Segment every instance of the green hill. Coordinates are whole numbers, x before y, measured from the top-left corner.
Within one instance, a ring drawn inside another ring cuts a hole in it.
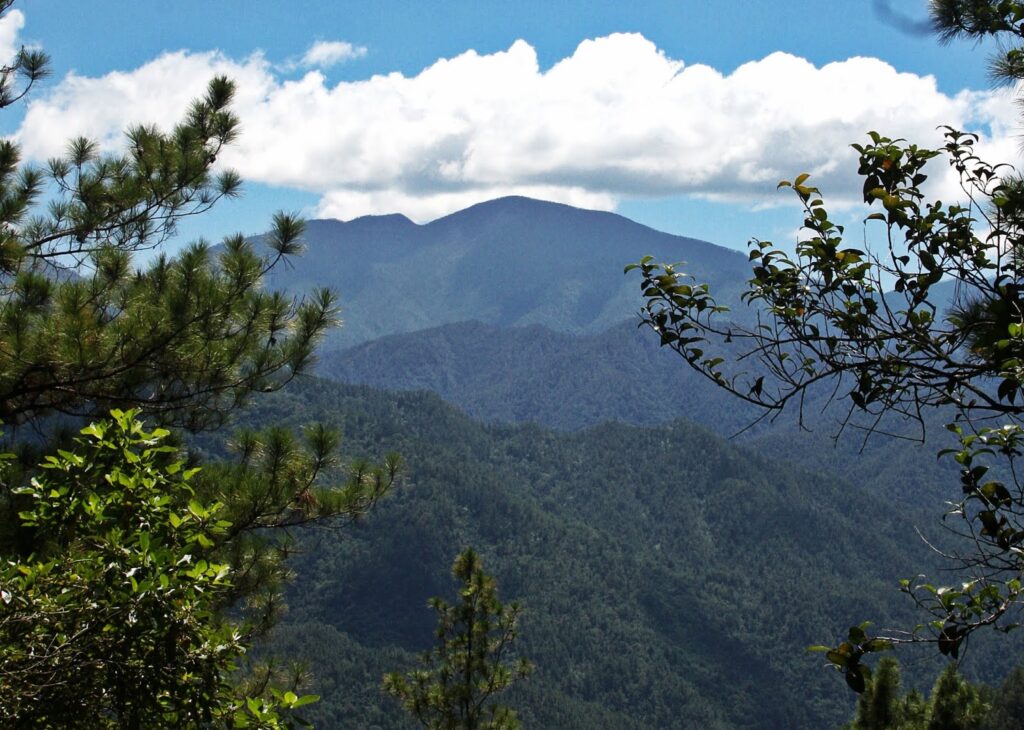
[[[629,320],[600,333],[581,335],[554,331],[542,326],[500,327],[472,321],[385,337],[321,357],[319,373],[334,380],[393,390],[431,390],[479,421],[507,423],[535,423],[561,430],[574,430],[613,421],[652,426],[683,418],[706,427],[725,437],[733,437],[756,420],[759,413],[697,374],[672,351],[660,348],[653,333]],[[741,433],[735,440],[770,456],[797,463],[820,473],[853,474],[852,481],[877,493],[941,510],[950,488],[957,489],[958,471],[953,459],[935,460],[936,450],[954,445],[943,425],[952,415],[927,412],[929,445],[914,441],[921,435],[915,424],[889,419],[879,426],[880,432],[900,434],[900,438],[879,435],[865,441],[865,431],[849,427],[841,439],[833,440],[845,410],[824,408],[829,392],[812,393],[805,406],[806,429],[800,427],[793,411]]]
[[[612,423],[568,434],[531,426],[481,426],[427,392],[396,394],[311,380],[263,402],[246,417],[249,423],[295,425],[317,419],[342,426],[350,453],[368,455],[398,449],[410,464],[406,485],[362,523],[339,531],[319,530],[303,536],[287,621],[277,634],[274,649],[309,660],[324,699],[313,713],[323,727],[408,727],[399,709],[375,691],[383,671],[411,666],[413,653],[430,643],[433,617],[424,605],[429,596],[451,594],[448,566],[459,548],[475,545],[499,581],[503,597],[521,599],[527,609],[519,648],[539,669],[513,699],[527,727],[594,728],[700,727],[822,728],[847,719],[852,701],[840,679],[803,651],[808,644],[833,638],[853,620],[910,621],[893,584],[929,561],[911,526],[926,519],[911,510],[896,511],[848,484],[770,460],[681,421],[652,429]]]
[[[863,451],[862,433],[852,427],[835,445],[836,415],[821,409],[830,394],[813,394],[804,414],[814,431],[805,433],[791,415],[726,441],[756,416],[700,378],[628,319],[640,306],[637,282],[622,275],[622,266],[646,254],[679,261],[733,304],[748,275],[746,256],[702,242],[661,233],[616,216],[519,198],[485,203],[420,227],[400,216],[310,222],[307,254],[273,276],[272,285],[296,293],[321,284],[340,291],[348,324],[324,348],[319,372],[336,380],[410,392],[390,393],[310,379],[264,401],[246,417],[251,423],[297,426],[317,419],[344,427],[349,453],[371,456],[396,449],[409,461],[407,485],[359,525],[302,535],[290,613],[268,649],[309,660],[322,701],[311,713],[321,727],[410,728],[400,709],[377,691],[383,672],[409,667],[431,640],[433,616],[424,606],[430,595],[450,595],[449,562],[462,547],[474,545],[498,579],[503,596],[526,604],[520,650],[538,664],[538,672],[510,698],[528,728],[822,728],[848,720],[852,701],[841,681],[803,648],[841,635],[849,623],[869,618],[900,627],[916,622],[894,583],[934,563],[913,528],[935,536],[942,492],[956,481],[952,465],[898,438],[874,438]],[[996,677],[1013,663],[981,646],[972,653],[989,677]],[[915,670],[926,684],[938,672],[930,654]],[[906,424],[884,423],[884,429],[906,436]],[[941,414],[930,425],[941,439]]]
[[[514,423],[533,422],[561,430],[573,430],[613,420],[642,425],[662,423],[682,417],[712,425],[721,433],[738,430],[754,418],[754,412],[704,380],[670,351],[661,349],[649,329],[639,330],[634,322],[624,321],[603,332],[578,336],[541,326],[503,327],[475,322],[464,322],[380,338],[346,350],[324,353],[318,365],[319,374],[335,380],[393,390],[430,390],[482,421]]]

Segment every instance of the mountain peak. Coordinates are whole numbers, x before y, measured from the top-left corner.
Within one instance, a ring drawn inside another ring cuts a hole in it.
[[[647,254],[663,261],[685,261],[687,272],[710,284],[722,302],[732,302],[750,275],[746,255],[705,242],[657,231],[615,213],[589,210],[520,196],[510,196],[480,203],[421,226],[401,215],[365,216],[349,221],[312,221],[306,231],[306,255],[293,259],[291,269],[272,274],[271,286],[299,294],[315,286],[326,286],[339,293],[347,326],[329,337],[333,349],[393,333],[414,331],[457,321],[476,320],[495,326],[541,324],[557,332],[598,332],[634,316],[642,302],[637,278],[623,276],[623,267]]]
[[[442,225],[449,222],[504,215],[523,216],[526,221],[538,215],[553,217],[578,216],[578,215],[622,217],[607,211],[582,208],[563,203],[517,195],[511,195],[480,202],[432,221],[426,225]]]
[[[348,224],[359,224],[363,223],[411,225],[414,226],[419,225],[403,214],[399,213],[392,213],[390,214],[379,214],[359,216],[344,222]]]
[[[473,210],[511,210],[518,211],[543,208],[567,210],[590,210],[563,203],[518,195],[508,195],[477,203],[450,215],[456,215]]]

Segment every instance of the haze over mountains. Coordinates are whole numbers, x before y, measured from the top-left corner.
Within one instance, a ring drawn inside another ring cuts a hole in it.
[[[623,267],[645,255],[678,262],[732,306],[750,276],[746,255],[701,241],[658,232],[616,215],[521,198],[504,197],[420,226],[398,215],[308,223],[306,253],[273,272],[269,283],[296,295],[313,286],[328,286],[340,294],[346,324],[322,346],[319,375],[262,402],[245,417],[250,425],[295,425],[319,419],[343,427],[349,454],[371,456],[397,449],[409,463],[407,483],[356,529],[305,536],[290,616],[271,647],[310,660],[322,701],[313,712],[324,726],[411,727],[400,711],[377,691],[382,672],[414,664],[413,653],[429,644],[432,616],[423,606],[429,596],[451,593],[447,570],[455,552],[470,543],[479,549],[505,595],[528,606],[520,645],[540,669],[513,697],[527,727],[822,728],[846,721],[852,701],[839,680],[803,651],[808,644],[831,641],[851,623],[867,619],[912,621],[895,582],[929,561],[914,527],[933,534],[941,503],[935,495],[956,479],[954,467],[896,439],[875,439],[862,454],[859,436],[832,441],[835,419],[830,413],[813,415],[814,432],[804,435],[791,418],[758,427],[738,442],[722,441],[756,416],[696,374],[636,322],[641,300],[637,277],[623,276]],[[924,682],[934,677],[934,664],[924,665]]]

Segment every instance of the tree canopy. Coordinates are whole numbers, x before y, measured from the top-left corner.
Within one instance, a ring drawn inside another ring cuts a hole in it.
[[[854,719],[843,730],[985,730],[1012,727],[1000,718],[1002,701],[989,687],[972,685],[959,674],[955,665],[948,665],[940,674],[927,698],[914,690],[902,694],[899,665],[893,657],[886,657],[880,661],[876,672],[859,698]],[[1011,692],[1017,689],[1009,678],[1000,692]]]
[[[451,574],[461,582],[459,604],[451,605],[439,597],[431,599],[429,605],[438,613],[437,646],[420,657],[423,668],[406,674],[390,673],[384,677],[383,689],[400,700],[411,715],[422,725],[433,730],[514,730],[521,727],[510,707],[492,703],[493,696],[508,688],[512,683],[529,675],[533,667],[525,660],[512,657],[512,645],[516,637],[520,606],[515,603],[504,605],[498,600],[495,579],[483,571],[482,561],[474,550],[468,548],[456,557]]]
[[[213,169],[220,150],[235,138],[239,122],[229,107],[235,87],[227,78],[217,78],[169,134],[148,126],[128,129],[124,154],[101,154],[96,144],[83,138],[70,141],[66,155],[50,160],[44,168],[20,164],[19,148],[11,139],[0,142],[0,391],[0,419],[14,426],[51,414],[92,415],[117,407],[140,407],[164,421],[194,427],[215,425],[250,392],[276,388],[308,366],[316,343],[335,318],[335,300],[330,292],[320,289],[299,303],[280,293],[260,290],[261,278],[284,258],[299,252],[303,223],[294,216],[278,213],[266,241],[271,254],[262,255],[241,235],[226,237],[216,252],[205,241],[194,244],[173,258],[160,254],[148,263],[139,262],[139,253],[159,248],[174,233],[178,220],[205,212],[219,200],[239,194],[241,181],[233,171]]]
[[[902,580],[902,587],[927,614],[927,622],[907,632],[891,631],[876,635],[857,625],[837,647],[821,647],[854,689],[862,690],[869,673],[861,657],[901,642],[932,641],[943,654],[957,659],[966,636],[987,625],[1008,631],[1017,625],[1021,596],[1024,490],[1014,469],[1024,437],[1024,183],[1012,166],[987,162],[974,151],[979,136],[946,127],[944,147],[931,150],[872,131],[866,142],[855,144],[867,213],[865,245],[852,245],[843,227],[833,221],[821,193],[806,173],[779,185],[793,192],[804,211],[803,231],[793,253],[769,241],[753,240],[750,253],[752,276],[744,300],[758,310],[755,326],[737,325],[707,286],[688,277],[676,266],[645,259],[626,268],[640,270],[645,303],[641,319],[692,367],[739,398],[764,408],[768,416],[792,405],[801,413],[809,398],[843,407],[839,438],[852,426],[872,434],[884,428],[884,418],[894,414],[924,422],[927,409],[947,409],[957,444],[946,451],[961,467],[961,481],[945,523],[962,541],[946,555],[965,577],[957,586],[936,587],[920,579]],[[1024,3],[1001,0],[933,0],[931,17],[941,40],[999,38],[1003,49],[991,64],[994,81],[1010,83],[1024,79]],[[962,196],[952,203],[929,199],[924,189],[932,163],[944,158],[959,177]]]
[[[399,469],[397,457],[339,468],[335,461],[339,437],[327,428],[309,427],[302,440],[280,429],[237,435],[234,460],[200,465],[165,426],[197,430],[222,426],[250,394],[276,390],[308,368],[322,334],[335,322],[335,295],[320,289],[300,299],[261,288],[267,272],[301,250],[302,220],[280,212],[259,245],[239,235],[227,236],[217,249],[200,240],[172,256],[165,249],[179,222],[241,192],[238,174],[217,166],[218,155],[238,134],[238,119],[230,108],[235,86],[227,78],[216,78],[168,132],[151,125],[128,128],[121,153],[104,153],[89,139],[72,139],[65,153],[43,165],[23,164],[16,141],[0,140],[0,421],[6,427],[0,499],[0,723],[17,727],[204,727],[211,723],[274,728],[290,722],[286,712],[304,704],[295,682],[241,659],[252,642],[279,616],[291,541],[286,529],[316,520],[357,519],[392,487]],[[16,102],[49,73],[49,58],[41,51],[22,49],[0,72],[0,109]],[[14,0],[3,0],[0,15],[10,10]]]

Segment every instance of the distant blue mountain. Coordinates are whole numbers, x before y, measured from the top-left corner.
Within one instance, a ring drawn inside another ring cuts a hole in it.
[[[394,390],[430,390],[482,421],[531,422],[569,431],[613,420],[647,426],[684,418],[728,436],[748,426],[759,414],[692,371],[674,352],[660,348],[652,331],[636,328],[641,300],[638,277],[622,275],[622,266],[649,254],[662,261],[686,261],[684,269],[712,286],[712,291],[742,318],[745,310],[737,301],[751,273],[744,254],[702,241],[659,232],[617,215],[512,196],[480,204],[422,226],[398,215],[309,223],[307,253],[295,260],[295,269],[275,273],[274,284],[293,291],[314,285],[329,285],[340,293],[347,323],[321,350],[319,373],[331,379]],[[814,433],[800,432],[793,413],[745,434],[767,451],[824,472],[856,467],[863,478],[853,480],[885,491],[895,481],[908,488],[897,490],[913,499],[950,479],[951,464],[934,460],[934,449],[915,449],[902,441],[878,437],[862,452],[864,432],[850,427],[836,449],[832,439],[845,412],[840,408],[823,409],[829,392],[812,394],[803,414]],[[941,310],[956,296],[954,284],[937,284],[934,297]],[[887,421],[881,432],[918,436],[912,425]],[[931,414],[930,432],[943,439],[944,414]]]
[[[947,411],[926,413],[932,447],[912,442],[921,435],[916,424],[891,417],[878,427],[881,434],[902,434],[903,440],[876,434],[864,449],[866,432],[854,426],[847,429],[843,438],[832,441],[846,412],[841,406],[825,408],[831,389],[814,391],[805,404],[804,417],[808,430],[799,428],[794,408],[775,421],[764,421],[748,430],[762,412],[730,395],[690,368],[674,351],[660,347],[655,334],[630,319],[597,334],[572,335],[541,326],[501,327],[474,322],[456,323],[414,332],[387,336],[345,350],[322,353],[318,366],[320,374],[333,380],[391,390],[424,390],[434,392],[472,417],[487,422],[534,423],[568,432],[611,421],[652,426],[683,418],[728,437],[744,431],[739,440],[769,455],[798,463],[815,471],[852,474],[848,481],[903,500],[926,503],[957,479],[957,465],[952,459],[936,460],[934,451],[949,445],[944,424],[954,418]]]
[[[700,376],[671,350],[659,347],[658,339],[648,328],[638,329],[636,321],[625,320],[602,333],[575,335],[540,326],[505,327],[477,322],[454,323],[419,331],[387,336],[341,351],[323,353],[318,364],[319,374],[334,380],[392,390],[428,390],[436,393],[471,416],[486,422],[532,422],[562,430],[575,430],[613,420],[652,426],[684,417],[729,435],[743,428],[759,414]]]
[[[333,333],[324,349],[337,349],[382,336],[469,320],[506,327],[539,324],[559,332],[598,332],[634,315],[641,303],[637,277],[623,276],[623,266],[649,254],[663,261],[686,261],[686,270],[707,281],[727,300],[733,301],[750,275],[745,254],[703,241],[660,232],[617,215],[520,197],[508,197],[482,203],[421,226],[400,215],[370,216],[349,221],[315,220],[307,223],[307,252],[270,273],[268,285],[297,293],[315,286],[329,286],[340,295],[345,326]]]

